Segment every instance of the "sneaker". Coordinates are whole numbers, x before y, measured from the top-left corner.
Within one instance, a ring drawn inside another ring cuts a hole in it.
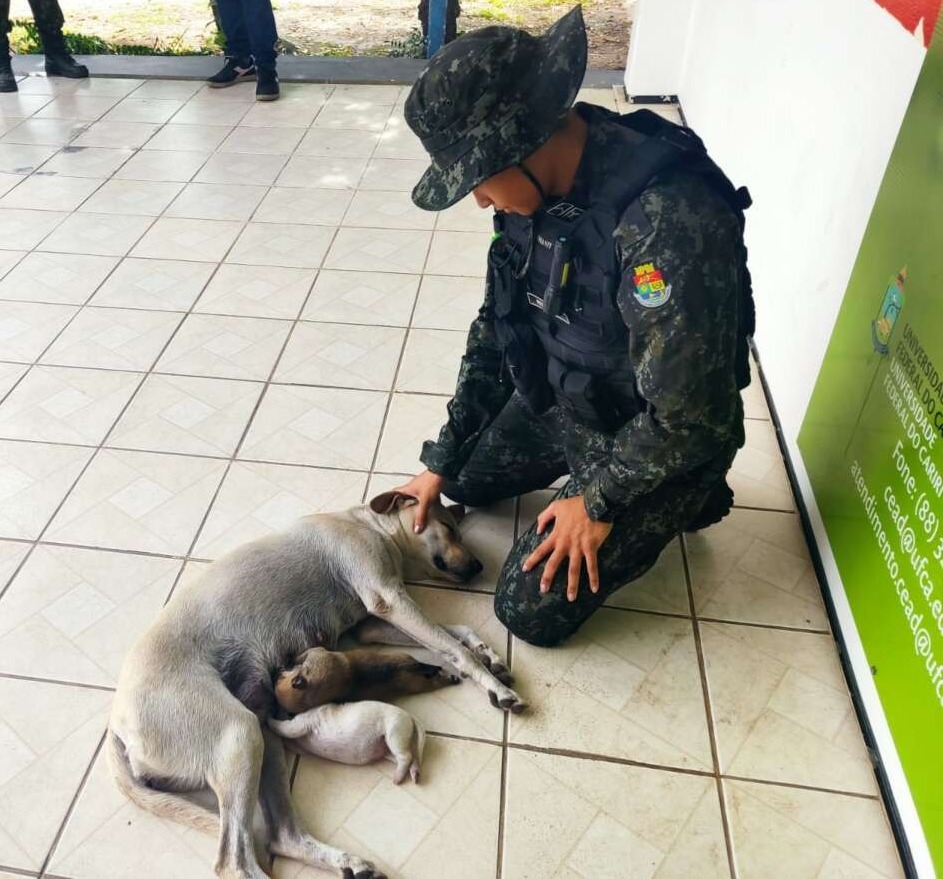
[[[18,92],[18,87],[12,68],[10,60],[8,59],[4,62],[0,61],[0,93],[7,92]]]
[[[719,522],[728,515],[733,505],[734,493],[725,480],[713,489],[705,502],[704,506],[694,520],[685,530],[689,532],[699,531]]]
[[[236,58],[227,56],[223,68],[217,73],[207,79],[209,86],[213,88],[223,88],[231,86],[240,82],[256,80],[257,70],[251,58]]]
[[[76,62],[72,56],[66,53],[46,54],[45,61],[45,71],[48,76],[59,76],[72,79],[80,79],[89,77],[89,71],[87,67]]]
[[[256,90],[256,101],[273,101],[279,98],[280,90],[278,76],[275,67],[259,67]]]

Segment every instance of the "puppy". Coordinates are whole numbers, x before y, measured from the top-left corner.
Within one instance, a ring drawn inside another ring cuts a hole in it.
[[[270,717],[268,724],[279,736],[291,740],[292,749],[345,764],[362,765],[386,758],[395,764],[394,783],[399,785],[409,776],[418,784],[426,731],[419,722],[403,709],[374,700],[348,704],[329,704],[308,710],[290,720],[281,721]]]
[[[459,683],[459,677],[447,673],[439,666],[423,663],[406,653],[381,653],[360,649],[341,652],[315,646],[296,658],[294,665],[277,673],[275,681],[275,696],[279,706],[291,714],[300,714],[314,708],[331,703],[371,700],[391,701],[401,696],[428,692]]]

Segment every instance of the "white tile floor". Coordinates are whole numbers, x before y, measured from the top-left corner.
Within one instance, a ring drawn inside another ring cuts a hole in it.
[[[209,94],[200,83],[94,79],[76,84],[35,78],[0,100],[0,770],[0,875],[109,879],[211,877],[214,840],[140,812],[116,793],[98,753],[122,656],[175,588],[228,548],[283,526],[302,513],[352,505],[415,471],[420,443],[440,426],[469,320],[478,308],[489,220],[468,202],[437,216],[414,209],[407,193],[425,163],[403,120],[401,87],[289,85],[277,105],[256,106],[249,86]],[[509,657],[532,712],[506,720],[468,685],[406,701],[431,730],[422,786],[393,787],[387,766],[347,767],[303,759],[293,781],[296,804],[317,834],[379,861],[394,877],[693,879],[800,879],[902,875],[841,671],[762,393],[756,384],[746,394],[748,440],[732,475],[740,509],[708,532],[678,540],[644,579],[614,598],[569,644],[551,652],[512,642],[492,614],[490,592],[515,530],[533,520],[547,492],[470,514],[462,530],[487,567],[468,591],[413,585],[415,599],[438,621],[472,624]],[[324,876],[289,862],[276,863],[278,879]],[[583,96],[615,107],[613,94],[599,91]]]

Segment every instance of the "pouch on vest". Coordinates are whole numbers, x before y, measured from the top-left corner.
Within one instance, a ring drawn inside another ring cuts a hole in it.
[[[557,403],[577,421],[591,427],[610,432],[619,426],[619,420],[615,407],[610,405],[609,397],[604,383],[589,373],[573,369],[558,359],[550,357],[548,362],[547,377],[555,395]]]

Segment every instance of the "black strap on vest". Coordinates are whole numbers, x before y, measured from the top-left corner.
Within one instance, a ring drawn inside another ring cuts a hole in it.
[[[536,176],[522,163],[518,163],[517,167],[528,179],[537,190],[540,196],[542,204],[547,200],[547,195],[542,185]]]

